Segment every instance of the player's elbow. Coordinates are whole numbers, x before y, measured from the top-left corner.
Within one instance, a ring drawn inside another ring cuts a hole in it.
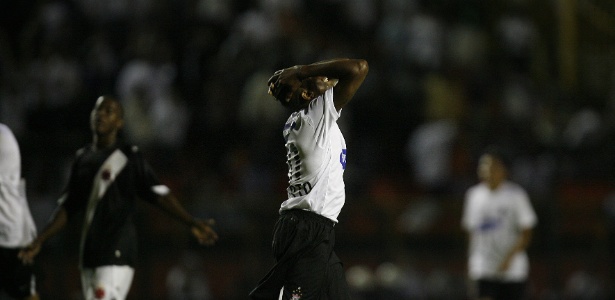
[[[356,76],[361,77],[365,77],[367,74],[369,70],[369,66],[367,61],[363,59],[357,59],[354,67],[353,68],[353,72],[355,75]]]

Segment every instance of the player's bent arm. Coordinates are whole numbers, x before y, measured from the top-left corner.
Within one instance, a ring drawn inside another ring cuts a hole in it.
[[[188,213],[178,200],[173,194],[169,193],[159,197],[157,204],[161,209],[179,221],[189,226],[193,235],[201,244],[210,245],[214,244],[218,237],[212,227],[214,224],[214,220],[203,220],[195,219],[192,215]]]
[[[292,85],[307,78],[319,76],[323,76],[339,80],[334,89],[334,100],[336,108],[339,110],[349,102],[363,82],[369,70],[368,64],[366,60],[360,59],[338,58],[314,63],[306,65],[299,65],[276,72],[273,77],[269,80],[269,84],[274,83],[278,88],[274,88],[274,97],[279,98],[278,93],[287,93],[286,97],[288,98],[294,89]],[[279,88],[285,85],[291,85],[290,89]]]
[[[516,244],[513,247],[510,251],[511,255],[511,256],[519,252],[526,250],[529,245],[530,244],[533,232],[534,231],[530,228],[526,228],[521,231],[521,232]]]
[[[51,220],[44,229],[29,245],[24,248],[19,252],[18,256],[24,264],[32,264],[35,256],[39,253],[44,242],[55,235],[64,228],[67,222],[68,218],[67,213],[64,207],[60,205],[54,214]]]
[[[334,88],[334,102],[337,110],[342,109],[352,98],[365,79],[369,70],[368,61],[361,59],[351,59],[343,58],[319,62],[304,66],[299,69],[299,78],[303,79],[315,76],[325,76],[331,78],[335,78],[339,80],[337,84]]]
[[[502,262],[500,266],[500,271],[505,271],[509,266],[512,259],[516,254],[526,250],[530,244],[533,233],[533,230],[530,228],[524,228],[521,232],[517,240],[517,241],[509,251]]]

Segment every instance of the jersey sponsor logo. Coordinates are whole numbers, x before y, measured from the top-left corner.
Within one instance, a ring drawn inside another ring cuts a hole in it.
[[[342,149],[342,152],[340,154],[340,162],[341,164],[343,169],[347,168],[346,167],[346,161],[347,153],[347,149]]]
[[[313,188],[310,182],[303,182],[305,183],[300,183],[292,185],[291,185],[287,188],[287,192],[290,198],[291,197],[298,197],[308,195],[312,188]]]
[[[496,229],[500,226],[501,222],[500,220],[493,218],[488,218],[479,224],[479,231],[486,232],[486,231],[490,231]]]

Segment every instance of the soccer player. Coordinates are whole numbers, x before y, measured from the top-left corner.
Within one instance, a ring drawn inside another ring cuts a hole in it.
[[[36,235],[36,227],[30,212],[25,193],[25,182],[21,176],[21,156],[18,143],[13,133],[9,127],[0,123],[0,293],[3,291],[14,299],[39,299],[36,289],[32,265],[23,264],[18,257],[19,250],[33,241]]]
[[[186,226],[201,244],[212,245],[218,238],[212,227],[213,220],[196,220],[186,211],[166,186],[161,183],[136,146],[123,144],[117,136],[124,123],[122,106],[116,98],[108,96],[101,96],[97,100],[91,113],[90,124],[93,135],[93,142],[76,153],[69,180],[52,220],[31,244],[18,255],[26,263],[32,263],[44,242],[58,232],[81,211],[84,215],[80,245],[80,264],[82,288],[86,299],[114,299],[118,300],[125,299],[132,282],[136,260],[136,227],[134,220],[137,199],[145,200],[157,206]]]
[[[533,228],[537,222],[537,218],[526,192],[521,186],[508,180],[507,170],[507,158],[499,148],[489,147],[480,157],[478,165],[478,176],[481,182],[467,190],[462,219],[462,225],[469,235],[468,276],[476,285],[477,298],[494,300],[507,299],[527,299],[526,288],[529,269],[529,261],[526,253],[526,249],[530,243]]]
[[[300,65],[276,71],[269,81],[270,93],[283,105],[293,111],[282,130],[286,145],[289,184],[287,190],[288,199],[281,204],[278,221],[275,225],[272,248],[276,263],[250,294],[251,299],[344,299],[349,299],[349,293],[342,265],[333,248],[335,241],[334,228],[339,214],[345,202],[345,187],[343,177],[347,156],[345,140],[337,124],[342,109],[353,97],[368,73],[368,62],[360,59],[335,59],[306,65]]]

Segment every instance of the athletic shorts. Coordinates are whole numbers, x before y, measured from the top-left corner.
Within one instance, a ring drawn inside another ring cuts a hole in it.
[[[478,293],[479,298],[489,298],[495,300],[520,300],[527,299],[526,282],[506,282],[491,280],[487,280],[483,279],[477,281],[477,285]]]
[[[252,299],[311,300],[344,300],[350,298],[347,284],[342,263],[333,250],[335,241],[334,222],[327,218],[312,212],[300,210],[291,210],[282,212],[275,227],[272,247],[276,261],[275,265],[250,295]]]
[[[22,299],[35,294],[36,293],[35,278],[33,268],[31,265],[24,265],[18,257],[20,249],[0,248],[0,292],[4,291],[13,298]]]
[[[131,286],[134,274],[134,269],[129,266],[103,266],[92,269],[90,268],[84,268],[81,273],[81,280],[84,296],[86,300],[121,300],[126,299]]]

